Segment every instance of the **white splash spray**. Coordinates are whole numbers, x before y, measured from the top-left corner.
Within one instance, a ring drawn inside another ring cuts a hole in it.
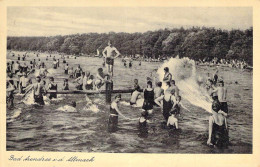
[[[201,108],[202,108],[208,112],[211,113],[211,103],[212,101],[206,91],[204,87],[201,87],[198,83],[198,78],[202,78],[196,73],[196,68],[195,61],[188,58],[183,58],[179,59],[178,57],[176,58],[172,58],[168,61],[167,61],[158,69],[157,73],[159,76],[159,80],[162,81],[164,76],[164,68],[169,66],[169,70],[173,77],[180,91],[181,96],[192,104]],[[166,89],[167,87],[165,83],[163,83],[163,89]]]

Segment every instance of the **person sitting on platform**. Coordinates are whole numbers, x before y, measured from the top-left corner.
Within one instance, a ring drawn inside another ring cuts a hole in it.
[[[104,73],[102,68],[99,68],[98,71],[96,78],[95,83],[96,90],[98,90],[107,82],[109,82],[110,77],[109,75]]]
[[[138,98],[141,94],[141,89],[138,83],[138,79],[134,79],[134,91],[132,93],[130,101],[130,105],[132,105],[136,104],[136,102]]]

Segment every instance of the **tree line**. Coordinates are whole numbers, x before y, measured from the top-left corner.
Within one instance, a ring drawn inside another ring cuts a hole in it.
[[[109,40],[111,41],[114,46],[118,49],[121,54],[126,56],[133,55],[138,55],[144,58],[164,58],[178,55],[181,57],[187,57],[196,60],[210,60],[215,57],[220,59],[233,60],[243,60],[252,66],[253,60],[253,29],[252,27],[243,31],[241,30],[230,30],[230,31],[212,28],[202,27],[194,27],[187,29],[182,28],[168,29],[162,29],[155,31],[148,31],[144,33],[126,33],[122,32],[118,33],[113,32],[105,33],[96,33],[78,34],[62,36],[38,37],[7,37],[7,49],[23,51],[37,51],[46,52],[44,51],[52,52],[56,51],[61,53],[77,55],[97,55],[97,49],[101,53],[106,46]]]

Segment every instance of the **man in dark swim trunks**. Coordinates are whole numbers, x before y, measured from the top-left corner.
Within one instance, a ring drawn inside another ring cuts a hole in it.
[[[110,75],[113,76],[113,72],[114,60],[116,58],[121,54],[119,52],[115,47],[111,46],[111,44],[109,40],[108,45],[104,50],[103,52],[102,52],[105,59],[105,64],[107,64],[107,70]],[[116,54],[116,56],[114,57],[112,56],[113,54],[114,51]]]

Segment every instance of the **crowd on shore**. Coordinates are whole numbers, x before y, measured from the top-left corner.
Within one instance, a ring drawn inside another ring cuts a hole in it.
[[[204,59],[202,60],[197,61],[197,65],[217,66],[216,65],[224,66],[232,68],[243,69],[252,69],[252,68],[248,63],[247,64],[245,60],[238,60],[234,59],[230,60],[224,59],[219,59],[215,57],[211,60]]]

